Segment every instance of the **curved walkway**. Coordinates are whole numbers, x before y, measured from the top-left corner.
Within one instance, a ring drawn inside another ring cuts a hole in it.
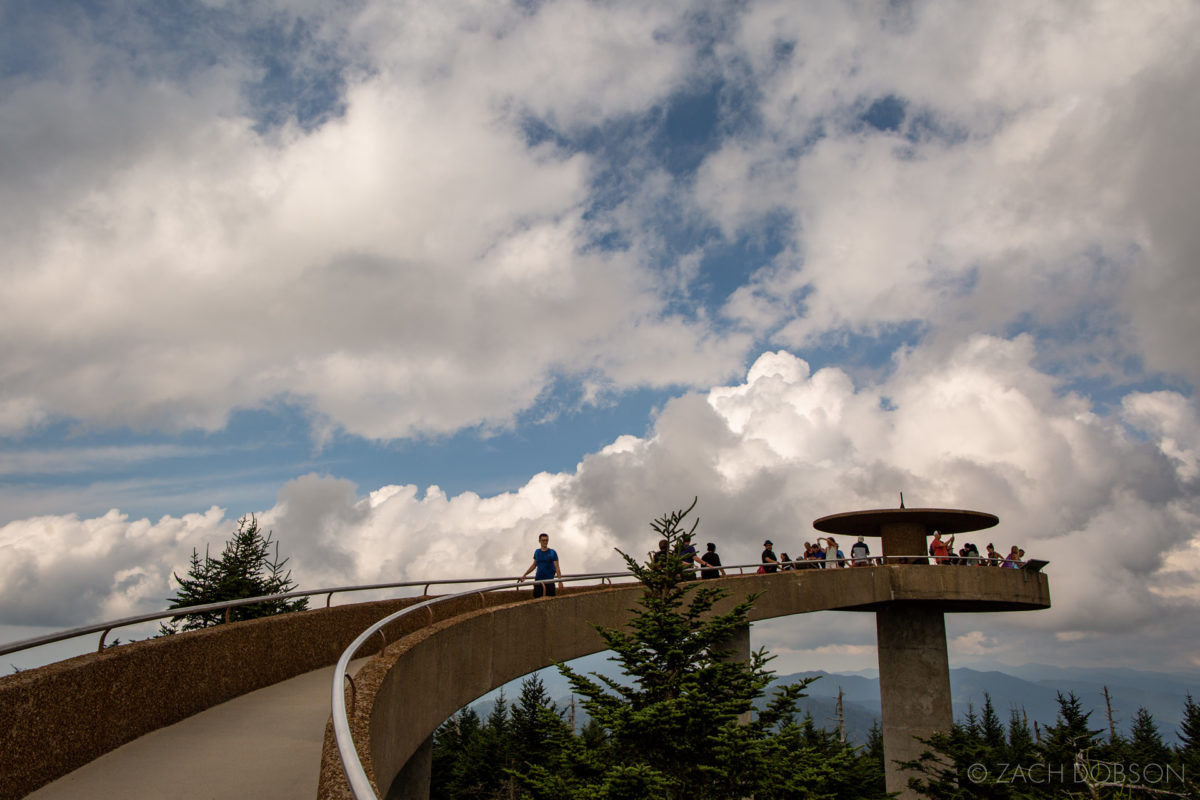
[[[28,794],[28,800],[160,800],[165,797],[174,800],[291,800],[316,796],[322,744],[329,713],[328,688],[333,666],[309,672],[226,702],[141,737]],[[366,659],[359,659],[351,665],[356,670]]]
[[[322,609],[241,623],[122,646],[0,679],[0,796],[34,798],[226,798],[314,797],[328,715],[332,667],[340,650],[377,619],[417,601],[419,597]],[[899,600],[944,611],[1022,610],[1050,605],[1045,576],[998,570],[890,566],[829,572],[807,571],[723,579],[736,595],[769,588],[751,618],[757,619],[821,609],[876,611]],[[551,662],[598,649],[583,618],[560,622],[553,642],[526,642],[515,628],[500,638],[475,677],[479,691],[462,698],[467,703],[495,684]],[[526,589],[451,601],[393,626],[360,655],[424,628],[427,637],[448,622],[455,634],[435,636],[439,648],[468,633],[490,609],[529,597]],[[518,603],[520,610],[559,617],[580,604],[606,607],[584,616],[620,624],[629,606],[630,587],[567,588],[561,602]],[[426,690],[416,707],[432,701],[428,724],[434,727],[456,708],[460,684],[450,693]],[[360,697],[375,693],[397,654],[377,660],[360,676]],[[449,662],[461,676],[482,653],[460,641],[451,659],[427,674],[444,673]],[[579,625],[587,629],[564,636]]]

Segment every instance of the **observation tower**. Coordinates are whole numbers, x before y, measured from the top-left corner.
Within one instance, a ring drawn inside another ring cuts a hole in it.
[[[819,518],[812,523],[816,530],[848,538],[860,536],[881,538],[882,556],[874,558],[872,572],[907,591],[890,590],[887,600],[844,610],[870,610],[875,612],[881,700],[882,731],[886,765],[886,789],[904,798],[917,796],[906,787],[910,773],[897,767],[897,761],[915,761],[926,748],[919,739],[950,730],[954,721],[951,696],[944,613],[1030,610],[1050,607],[1047,577],[1038,571],[1045,561],[1017,570],[990,566],[981,560],[973,564],[929,566],[927,538],[933,533],[960,534],[991,528],[1000,522],[996,515],[970,510],[901,507],[840,513]]]

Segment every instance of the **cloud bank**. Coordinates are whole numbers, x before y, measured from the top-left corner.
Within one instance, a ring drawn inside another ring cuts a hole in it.
[[[0,244],[6,254],[0,312],[0,434],[19,437],[63,419],[94,429],[219,430],[235,410],[291,404],[306,410],[318,438],[341,432],[374,439],[509,427],[564,381],[588,400],[641,387],[702,389],[733,378],[764,348],[803,350],[912,330],[941,356],[970,334],[1034,334],[1042,367],[1060,375],[1127,386],[1142,379],[1200,380],[1193,339],[1200,246],[1191,217],[1200,181],[1192,143],[1200,118],[1194,86],[1200,13],[1193,3],[1012,4],[947,8],[918,4],[796,8],[795,4],[562,3],[465,6],[360,2],[330,10],[319,4],[211,4],[181,18],[134,3],[106,14],[14,12],[10,36],[40,42],[0,80]],[[769,262],[727,287],[706,260],[712,250],[767,237]]]
[[[981,535],[1003,550],[1015,543],[1050,562],[1054,607],[1045,613],[977,615],[951,624],[954,646],[965,656],[1021,664],[1032,653],[1071,664],[1084,657],[1144,661],[1152,654],[1161,668],[1196,669],[1195,656],[1175,647],[1200,603],[1195,580],[1200,568],[1200,519],[1194,438],[1198,417],[1194,404],[1174,392],[1129,393],[1117,412],[1104,416],[1038,369],[1031,337],[972,336],[942,361],[907,355],[884,382],[859,385],[837,367],[817,370],[785,350],[762,354],[743,381],[677,397],[664,407],[646,437],[624,436],[584,458],[574,472],[535,475],[520,490],[485,498],[469,492],[449,497],[435,487],[388,485],[363,494],[350,482],[330,476],[306,475],[284,485],[274,506],[258,512],[261,523],[275,531],[303,588],[438,577],[509,576],[523,572],[539,531],[548,531],[568,574],[620,568],[616,548],[637,555],[652,548],[649,520],[699,496],[700,536],[717,543],[727,563],[753,562],[765,536],[791,552],[815,535],[810,521],[827,513],[893,505],[902,490],[909,505],[973,508],[999,514],[1002,525]],[[114,511],[100,518],[42,517],[0,527],[0,604],[7,624],[65,625],[163,607],[172,569],[183,571],[190,548],[223,541],[234,524],[219,509],[202,514],[133,521]],[[770,643],[785,650],[870,646],[871,631],[849,620],[840,634],[773,625]]]

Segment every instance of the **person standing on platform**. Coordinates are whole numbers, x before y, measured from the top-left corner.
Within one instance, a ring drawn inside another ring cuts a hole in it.
[[[562,575],[556,550],[549,548],[549,535],[544,532],[538,535],[539,549],[534,551],[533,560],[530,566],[521,577],[519,581],[524,581],[530,572],[536,570],[534,578],[539,582],[534,584],[533,591],[533,598],[542,598],[543,592],[547,596],[554,597],[556,593],[555,583],[550,579],[558,578],[558,588],[562,588]],[[539,581],[548,581],[543,584]]]
[[[933,541],[930,544],[929,549],[930,555],[933,556],[937,564],[946,564],[951,563],[950,558],[953,552],[954,538],[952,534],[948,540],[943,540],[940,531],[934,531]]]
[[[692,544],[690,534],[683,534],[682,539],[681,559],[682,559],[685,571],[684,575],[685,579],[695,579],[696,575],[696,568],[697,548]]]
[[[773,550],[773,542],[769,539],[764,542],[764,549],[761,555],[761,560],[763,565],[760,569],[766,573],[773,573],[777,572],[778,566],[778,559]]]
[[[863,536],[858,536],[857,541],[851,546],[851,557],[853,566],[865,566],[870,564],[869,557],[870,554],[869,547],[865,542]]]
[[[825,537],[826,545],[824,550],[825,566],[826,569],[832,569],[846,566],[844,562],[844,554],[839,549],[836,540],[832,537]],[[820,539],[818,539],[818,544],[820,543]]]
[[[714,579],[720,577],[724,577],[725,571],[721,565],[721,560],[716,551],[716,545],[713,543],[706,543],[707,551],[699,557],[702,567],[700,574],[702,579]]]

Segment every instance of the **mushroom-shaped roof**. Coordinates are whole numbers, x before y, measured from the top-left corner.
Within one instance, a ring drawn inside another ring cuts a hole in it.
[[[820,531],[850,536],[880,536],[883,525],[900,524],[922,524],[929,530],[936,530],[950,534],[979,530],[996,526],[999,521],[997,516],[983,512],[954,509],[920,508],[895,508],[847,512],[821,517],[813,522],[813,527]]]

